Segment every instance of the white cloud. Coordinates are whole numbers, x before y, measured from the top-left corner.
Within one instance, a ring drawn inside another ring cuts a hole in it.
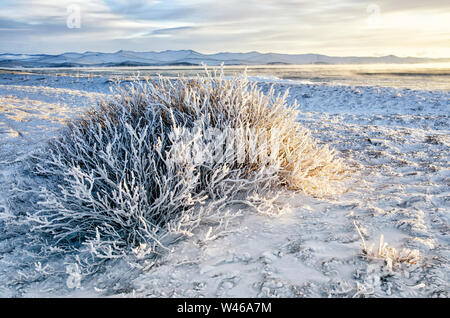
[[[448,40],[450,33],[450,10],[445,1],[433,0],[427,2],[416,0],[409,1],[407,6],[394,0],[365,1],[349,0],[250,0],[246,1],[238,0],[217,1],[211,0],[166,0],[162,1],[124,0],[65,0],[59,1],[5,0],[0,5],[0,52],[52,52],[93,50],[100,51],[113,51],[121,49],[140,50],[195,49],[205,53],[221,51],[273,51],[289,53],[305,53],[313,52],[334,55],[373,55],[381,52],[400,55],[416,55],[431,51],[436,56],[450,56],[450,44]],[[72,4],[80,5],[81,11],[81,29],[70,29],[66,27],[67,7]],[[376,27],[367,27],[370,13],[366,10],[371,2],[379,7],[379,17]]]

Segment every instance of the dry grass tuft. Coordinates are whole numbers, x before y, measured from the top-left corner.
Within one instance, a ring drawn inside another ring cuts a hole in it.
[[[375,244],[371,244],[368,248],[362,234],[355,222],[354,224],[362,240],[362,254],[366,257],[370,259],[381,259],[385,260],[387,265],[389,269],[392,269],[394,265],[399,264],[408,264],[412,265],[417,264],[420,260],[420,254],[418,250],[413,250],[405,248],[401,249],[397,249],[389,246],[387,242],[384,241],[384,235],[381,234],[377,250],[375,248]]]

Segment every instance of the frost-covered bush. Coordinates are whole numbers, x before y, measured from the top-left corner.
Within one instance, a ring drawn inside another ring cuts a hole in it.
[[[228,203],[247,203],[252,206],[268,203],[258,195],[281,186],[319,196],[333,192],[337,181],[341,179],[345,170],[343,164],[327,146],[319,146],[310,135],[296,120],[298,116],[297,104],[286,105],[287,94],[275,96],[273,87],[266,95],[255,83],[249,83],[244,75],[226,80],[221,73],[208,74],[192,79],[180,78],[174,81],[162,77],[155,81],[137,82],[124,86],[117,86],[114,96],[89,110],[81,117],[71,121],[36,158],[35,172],[49,180],[41,190],[38,210],[27,215],[34,230],[46,236],[56,244],[67,246],[89,246],[95,255],[107,258],[119,256],[124,249],[150,243],[153,251],[164,248],[179,235],[189,235],[201,221],[223,222],[230,214],[225,208]]]

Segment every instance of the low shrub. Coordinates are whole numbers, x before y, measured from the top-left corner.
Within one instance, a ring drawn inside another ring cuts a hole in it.
[[[302,191],[311,195],[322,196],[335,192],[345,174],[345,166],[327,146],[319,146],[308,131],[297,122],[298,104],[286,105],[287,92],[283,95],[276,95],[272,87],[266,94],[254,83],[250,83],[244,75],[225,80],[222,73],[207,74],[193,79],[180,78],[173,80],[161,77],[152,81],[137,81],[126,86],[118,85],[112,97],[87,111],[80,117],[71,121],[36,157],[35,173],[46,178],[46,185],[39,190],[38,210],[28,214],[33,230],[47,236],[55,244],[71,247],[87,245],[96,256],[107,258],[119,257],[125,248],[150,244],[156,252],[180,235],[189,235],[203,220],[220,222],[231,215],[226,209],[227,204],[250,202],[252,195],[281,187]]]

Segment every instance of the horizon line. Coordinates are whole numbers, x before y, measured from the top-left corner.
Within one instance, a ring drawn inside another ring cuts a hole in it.
[[[420,57],[416,56],[400,56],[393,54],[388,54],[375,56],[363,55],[329,55],[321,53],[291,53],[269,52],[262,52],[254,50],[241,52],[237,51],[233,52],[229,51],[221,51],[214,53],[203,53],[196,50],[190,49],[175,49],[157,50],[141,51],[127,50],[122,49],[115,51],[94,51],[88,50],[83,52],[77,51],[66,51],[58,53],[15,53],[3,51],[0,55],[4,55],[8,54],[15,55],[25,54],[34,55],[60,55],[70,53],[83,54],[92,53],[114,54],[123,51],[138,53],[161,53],[168,52],[191,51],[203,55],[231,54],[245,54],[256,53],[264,55],[265,54],[293,55],[314,55],[331,57],[338,58],[348,58],[352,57],[357,58],[374,58],[393,57],[405,59],[411,58],[416,59],[431,59],[435,60],[442,59],[450,59],[450,57],[434,57],[424,56]]]

